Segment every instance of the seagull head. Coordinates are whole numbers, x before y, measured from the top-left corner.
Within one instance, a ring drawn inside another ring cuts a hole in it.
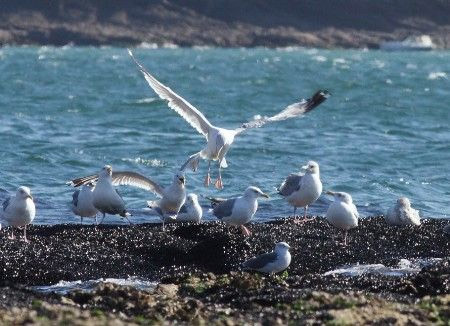
[[[181,185],[184,186],[186,181],[185,176],[183,172],[180,171],[176,173],[174,177],[174,182],[176,182]]]
[[[18,188],[17,193],[17,197],[18,197],[24,200],[29,199],[33,200],[33,197],[32,197],[30,188],[29,188],[25,186],[22,186]]]
[[[350,204],[352,203],[352,199],[351,195],[345,192],[338,192],[328,191],[325,193],[334,197],[335,201],[339,201],[344,202],[348,204]]]
[[[198,196],[196,194],[192,193],[191,193],[186,196],[186,201],[191,205],[193,205],[198,202]]]
[[[302,169],[306,170],[307,173],[315,174],[317,173],[318,175],[319,171],[319,164],[317,162],[313,161],[308,161],[306,165],[302,166]]]
[[[410,200],[406,197],[402,197],[397,200],[397,205],[401,207],[410,207],[411,205]]]
[[[291,247],[285,242],[279,242],[275,244],[275,251],[288,251]]]
[[[105,165],[100,172],[99,175],[106,176],[112,176],[112,167],[109,165]]]
[[[257,198],[262,197],[269,198],[269,197],[266,193],[262,192],[260,188],[253,186],[251,186],[247,188],[244,194],[244,196],[252,198]]]

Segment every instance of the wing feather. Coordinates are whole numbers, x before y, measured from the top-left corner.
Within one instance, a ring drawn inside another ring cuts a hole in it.
[[[150,87],[157,93],[160,98],[168,101],[168,106],[176,112],[200,133],[207,137],[209,131],[212,126],[210,123],[202,113],[187,101],[169,88],[161,83],[144,68],[135,58],[129,49],[128,52],[144,76]]]
[[[150,191],[161,197],[163,196],[164,189],[160,185],[146,177],[140,174],[135,172],[124,171],[120,172],[118,171],[112,173],[112,181],[113,185],[117,186],[121,185],[125,185],[137,187],[145,190]]]
[[[265,117],[258,119],[253,120],[247,123],[245,123],[239,128],[235,130],[237,135],[238,134],[248,129],[261,127],[267,123],[272,122],[281,121],[296,117],[301,116],[309,112],[318,106],[327,99],[330,95],[329,91],[323,90],[319,90],[309,99],[294,103],[290,105],[276,115],[269,117]]]

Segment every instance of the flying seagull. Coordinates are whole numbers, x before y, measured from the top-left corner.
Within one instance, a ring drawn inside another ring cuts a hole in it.
[[[348,193],[342,192],[337,192],[327,191],[326,194],[334,196],[334,202],[331,203],[326,213],[326,218],[328,222],[337,228],[345,231],[344,241],[344,245],[347,245],[347,234],[349,229],[353,228],[358,226],[358,222],[359,214],[356,207],[353,203],[352,198]]]
[[[81,190],[76,189],[72,196],[71,209],[74,214],[80,216],[81,220],[81,223],[83,223],[83,218],[88,217],[94,217],[97,225],[97,216],[98,210],[94,207],[93,202],[93,195],[94,187],[93,183],[89,183],[82,186]]]
[[[26,229],[28,224],[31,224],[35,217],[36,210],[32,195],[29,187],[22,186],[17,189],[16,195],[7,199],[3,202],[3,209],[0,216],[3,225],[12,227],[10,239],[15,239],[13,228],[16,227],[24,227],[24,238],[25,242],[29,242],[26,235]]]
[[[243,225],[249,222],[256,212],[258,207],[258,203],[257,198],[262,197],[269,198],[269,196],[261,191],[258,187],[250,186],[245,191],[243,195],[239,197],[229,199],[213,198],[207,197],[212,203],[213,211],[213,215],[227,224],[240,227],[244,235],[248,236],[252,233]]]
[[[391,207],[387,212],[385,219],[386,222],[391,225],[417,225],[417,226],[421,224],[420,219],[419,212],[411,207],[411,204],[408,198],[404,197],[400,197],[397,201],[394,207]]]
[[[290,205],[294,207],[294,219],[295,217],[297,207],[304,207],[304,222],[306,219],[307,209],[309,205],[315,202],[320,196],[322,192],[322,183],[320,179],[319,164],[314,161],[310,161],[301,168],[306,170],[305,174],[295,173],[289,175],[282,183],[278,190],[279,194],[283,196]]]
[[[271,274],[280,272],[286,269],[290,264],[291,260],[291,256],[289,250],[291,247],[285,242],[280,242],[275,245],[275,247],[273,251],[269,253],[265,253],[258,256],[250,259],[244,262],[241,266],[246,270],[252,270],[260,272],[265,273]]]
[[[164,214],[171,215],[176,215],[183,204],[185,200],[185,178],[183,173],[179,172],[175,174],[172,184],[165,188],[150,179],[135,172],[125,171],[117,172],[113,172],[111,166],[107,165],[97,174],[84,177],[72,180],[68,184],[76,187],[92,182],[96,183],[93,193],[93,204],[103,215],[103,220],[106,214],[116,215],[117,214],[127,219],[131,223],[128,219],[129,214],[125,208],[125,204],[122,198],[114,187],[120,185],[127,185],[137,187],[154,193],[162,199],[153,202],[154,206],[160,208]]]
[[[266,117],[245,123],[240,127],[236,129],[228,129],[222,128],[212,125],[206,117],[197,109],[186,100],[168,87],[161,83],[142,66],[134,57],[132,52],[129,49],[128,52],[144,76],[150,87],[157,93],[160,98],[168,101],[168,106],[180,115],[184,119],[195,129],[207,139],[207,146],[199,152],[191,155],[181,168],[182,171],[189,167],[196,172],[201,158],[209,161],[208,166],[208,171],[204,184],[208,187],[211,181],[210,174],[211,161],[218,161],[218,178],[215,182],[215,187],[222,190],[223,186],[221,175],[221,168],[227,168],[227,163],[225,157],[236,136],[249,129],[260,127],[269,122],[280,121],[303,115],[316,107],[326,100],[329,96],[329,92],[325,90],[318,90],[310,99],[301,101],[290,105],[277,114],[271,117]]]

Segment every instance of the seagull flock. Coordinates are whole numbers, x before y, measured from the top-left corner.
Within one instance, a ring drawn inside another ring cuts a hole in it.
[[[153,193],[159,199],[147,202],[147,206],[160,217],[163,223],[163,229],[166,222],[198,222],[202,221],[203,211],[196,194],[186,192],[186,170],[197,171],[201,159],[208,160],[208,169],[204,181],[206,188],[211,184],[211,161],[217,162],[217,178],[214,183],[216,189],[224,189],[221,170],[227,167],[226,155],[237,136],[249,129],[261,127],[266,124],[302,116],[322,104],[330,95],[327,90],[319,90],[309,99],[294,103],[272,116],[252,120],[235,129],[227,129],[215,126],[196,108],[182,97],[160,82],[139,63],[130,50],[127,51],[150,87],[160,98],[166,100],[169,108],[175,111],[191,126],[206,138],[206,147],[190,156],[174,175],[170,184],[165,187],[147,177],[133,171],[114,171],[110,165],[105,165],[98,173],[70,180],[67,184],[77,188],[73,194],[70,206],[73,213],[81,218],[94,218],[97,225],[97,216],[102,215],[101,224],[107,214],[120,216],[132,224],[124,200],[115,187],[123,185],[136,187]],[[278,192],[294,210],[293,214],[295,223],[303,223],[307,221],[307,210],[322,194],[319,164],[314,161],[308,161],[302,168],[305,173],[293,173],[287,176],[278,188]],[[246,237],[252,233],[245,225],[252,219],[258,208],[258,199],[270,197],[256,186],[249,186],[241,196],[231,198],[205,197],[211,202],[212,214],[227,225],[238,227]],[[11,227],[10,239],[14,239],[14,228],[23,228],[24,240],[28,241],[25,228],[35,219],[36,209],[29,187],[20,186],[14,196],[4,200],[0,214],[0,227]],[[345,232],[343,245],[347,245],[347,232],[358,225],[359,215],[350,193],[329,191],[325,192],[334,198],[326,212],[326,220],[333,226]],[[284,271],[291,263],[290,246],[284,242],[278,242],[272,252],[262,254],[243,263],[241,268],[270,274]],[[391,225],[420,225],[419,213],[411,207],[410,201],[403,196],[387,213],[385,217],[386,222]],[[299,207],[304,209],[303,219],[297,219],[296,212]]]

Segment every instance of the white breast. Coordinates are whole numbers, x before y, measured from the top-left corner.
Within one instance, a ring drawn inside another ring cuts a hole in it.
[[[226,223],[237,226],[245,224],[249,222],[256,212],[258,207],[258,203],[256,199],[247,199],[243,197],[240,197],[236,199],[233,209],[231,217],[226,217],[222,219]]]
[[[358,219],[355,214],[356,208],[351,206],[354,204],[348,204],[340,201],[336,201],[331,204],[326,213],[326,217],[329,223],[338,228],[344,230],[348,230],[358,225]]]
[[[311,204],[315,202],[320,196],[322,192],[322,184],[320,178],[317,174],[307,174],[302,177],[301,182],[300,189],[292,193],[287,199],[290,204],[297,207],[303,207]]]

